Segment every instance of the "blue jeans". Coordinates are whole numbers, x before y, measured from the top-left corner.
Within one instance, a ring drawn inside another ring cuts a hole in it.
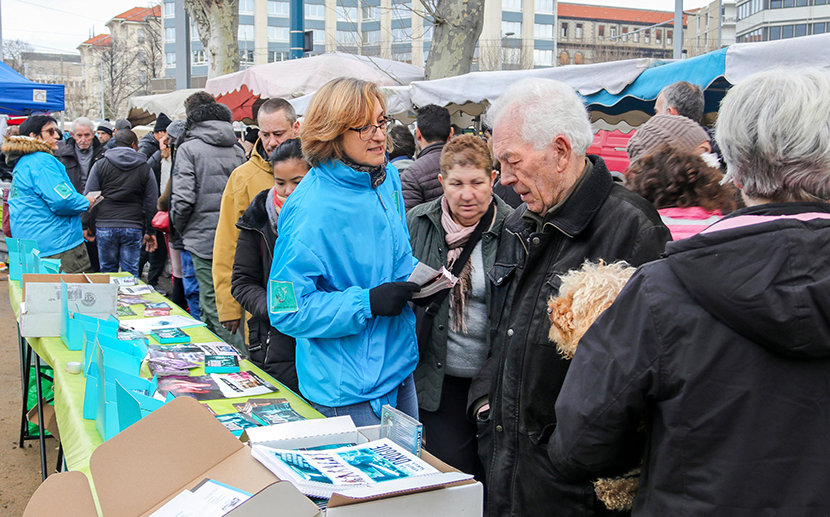
[[[326,417],[341,416],[347,415],[351,416],[353,421],[356,426],[367,426],[380,424],[380,419],[374,412],[369,401],[338,407],[326,407],[312,402],[314,408]],[[411,373],[398,388],[397,408],[416,419],[419,419],[417,393],[415,387],[413,375]]]
[[[189,312],[192,317],[196,319],[200,319],[201,314],[199,302],[199,288],[193,263],[192,258],[189,252],[185,250],[181,250],[182,274],[182,281]]]
[[[128,272],[138,278],[138,269],[143,233],[141,229],[132,228],[100,227],[96,231],[96,238],[101,272],[119,272],[119,265],[122,271]]]

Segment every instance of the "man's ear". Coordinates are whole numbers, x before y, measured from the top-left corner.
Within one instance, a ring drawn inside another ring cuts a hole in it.
[[[293,128],[294,136],[295,138],[299,136],[300,126],[300,121],[298,120],[293,124]]]
[[[454,129],[451,125],[448,137],[448,140],[452,139],[454,135]]]
[[[415,131],[415,136],[416,140],[422,140],[423,138],[419,129],[417,127]]]
[[[679,116],[679,113],[676,107],[667,107],[666,112],[670,115]]]
[[[557,135],[554,140],[550,145],[551,149],[559,158],[557,162],[557,172],[561,173],[568,170],[572,153],[572,147],[568,138],[563,135]]]

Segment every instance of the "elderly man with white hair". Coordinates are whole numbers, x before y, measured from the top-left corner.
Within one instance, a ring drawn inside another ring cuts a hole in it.
[[[741,191],[747,207],[730,214],[696,236],[668,245],[665,258],[639,268],[616,300],[583,337],[555,407],[559,424],[548,447],[554,468],[569,479],[588,479],[616,462],[622,453],[639,449],[632,441],[636,429],[644,426],[648,437],[633,515],[796,516],[830,515],[830,448],[827,441],[830,422],[830,213],[830,71],[819,69],[775,70],[754,75],[730,90],[721,105],[715,134],[729,168],[727,176]]]
[[[549,323],[546,301],[558,293],[559,276],[581,265],[585,259],[625,260],[635,266],[658,258],[670,236],[651,204],[615,183],[601,158],[585,154],[593,136],[585,107],[573,89],[563,83],[542,79],[529,79],[515,83],[492,106],[487,115],[493,130],[494,154],[501,163],[501,182],[515,190],[524,203],[506,219],[491,272],[491,357],[470,390],[471,410],[481,425],[480,453],[487,469],[487,508],[489,515],[553,515],[560,517],[592,515],[601,507],[588,483],[564,481],[553,469],[545,445],[557,423],[553,407],[569,365],[548,339]]]
[[[72,138],[60,141],[55,156],[62,162],[73,185],[78,192],[83,192],[88,176],[93,164],[101,157],[104,151],[104,146],[100,143],[95,135],[95,124],[89,119],[84,116],[73,121],[72,126]]]

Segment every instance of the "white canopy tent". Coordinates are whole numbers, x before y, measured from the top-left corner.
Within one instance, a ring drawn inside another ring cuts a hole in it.
[[[142,96],[131,97],[128,104],[128,119],[134,125],[151,123],[156,118],[159,113],[164,113],[172,120],[185,119],[184,100],[192,94],[201,89],[184,89],[168,93]]]

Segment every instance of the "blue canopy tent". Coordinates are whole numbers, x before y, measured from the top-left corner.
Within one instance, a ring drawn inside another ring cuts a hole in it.
[[[25,116],[35,112],[54,112],[63,111],[65,106],[65,86],[60,84],[43,84],[30,81],[4,63],[0,62],[0,114],[19,116]]]

